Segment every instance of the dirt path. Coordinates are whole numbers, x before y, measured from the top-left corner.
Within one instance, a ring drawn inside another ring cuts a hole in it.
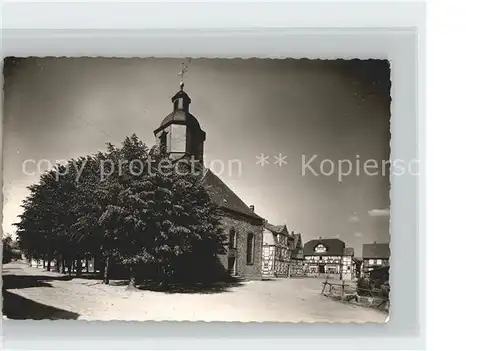
[[[77,279],[69,280],[60,274],[48,272],[19,263],[12,263],[4,266],[3,274],[4,286],[4,305],[7,316],[11,318],[60,318],[94,320],[119,320],[234,321],[315,322],[385,322],[387,315],[376,310],[352,306],[334,301],[320,295],[321,285],[319,280],[312,278],[245,282],[241,286],[229,287],[216,292],[196,293],[170,293],[146,291],[129,291],[123,286],[114,286],[104,285],[95,280]]]

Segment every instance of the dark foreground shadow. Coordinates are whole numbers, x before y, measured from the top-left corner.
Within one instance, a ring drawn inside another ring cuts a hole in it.
[[[243,285],[240,280],[232,280],[230,281],[213,283],[201,284],[168,284],[148,283],[142,284],[137,286],[138,289],[152,291],[168,293],[204,294],[214,294],[218,293],[229,292],[231,288],[239,287]]]
[[[114,286],[125,286],[129,284],[129,281],[127,280],[110,280],[109,285]]]
[[[5,289],[21,289],[35,287],[52,287],[49,281],[57,281],[55,280],[63,281],[67,281],[72,279],[72,277],[63,276],[59,277],[54,277],[39,275],[41,276],[27,275],[14,275],[6,274],[2,276],[3,285],[2,288]]]
[[[7,291],[3,290],[2,292],[3,300],[3,315],[10,319],[35,319],[33,320],[49,319],[53,320],[60,319],[73,320],[78,318],[79,314],[38,303]]]

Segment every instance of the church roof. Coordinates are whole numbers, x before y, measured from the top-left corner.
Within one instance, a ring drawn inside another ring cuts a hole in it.
[[[171,123],[172,122],[182,122],[198,128],[196,129],[201,129],[201,127],[198,121],[195,116],[183,110],[176,110],[171,113],[164,118],[161,123],[157,130]]]
[[[263,220],[263,218],[259,216],[254,212],[215,174],[208,169],[207,169],[202,179],[202,183],[214,203],[222,208],[253,218]]]
[[[159,126],[154,132],[155,134],[165,126],[176,122],[179,124],[185,124],[195,128],[201,130],[200,124],[199,123],[195,116],[189,113],[189,105],[191,100],[188,94],[182,90],[181,90],[172,97],[172,101],[174,104],[174,111],[172,112],[163,119]],[[179,99],[183,99],[183,104],[182,108],[177,107],[175,101]]]

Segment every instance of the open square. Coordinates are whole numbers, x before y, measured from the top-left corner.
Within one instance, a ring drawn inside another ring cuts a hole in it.
[[[4,314],[9,318],[48,319],[116,320],[159,321],[165,320],[176,321],[208,321],[213,320],[251,322],[259,321],[280,322],[385,322],[388,314],[375,309],[354,306],[336,301],[321,295],[323,278],[300,278],[250,281],[231,286],[207,289],[206,291],[169,293],[139,290],[131,291],[124,286],[105,285],[96,280],[76,278],[69,280],[61,274],[45,271],[39,268],[31,267],[24,263],[11,263],[4,266]]]

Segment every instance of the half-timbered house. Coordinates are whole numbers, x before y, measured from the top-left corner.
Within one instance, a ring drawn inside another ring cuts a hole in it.
[[[363,244],[362,251],[363,264],[362,265],[362,272],[365,274],[376,268],[385,267],[390,267],[390,248],[389,243],[375,243]]]

